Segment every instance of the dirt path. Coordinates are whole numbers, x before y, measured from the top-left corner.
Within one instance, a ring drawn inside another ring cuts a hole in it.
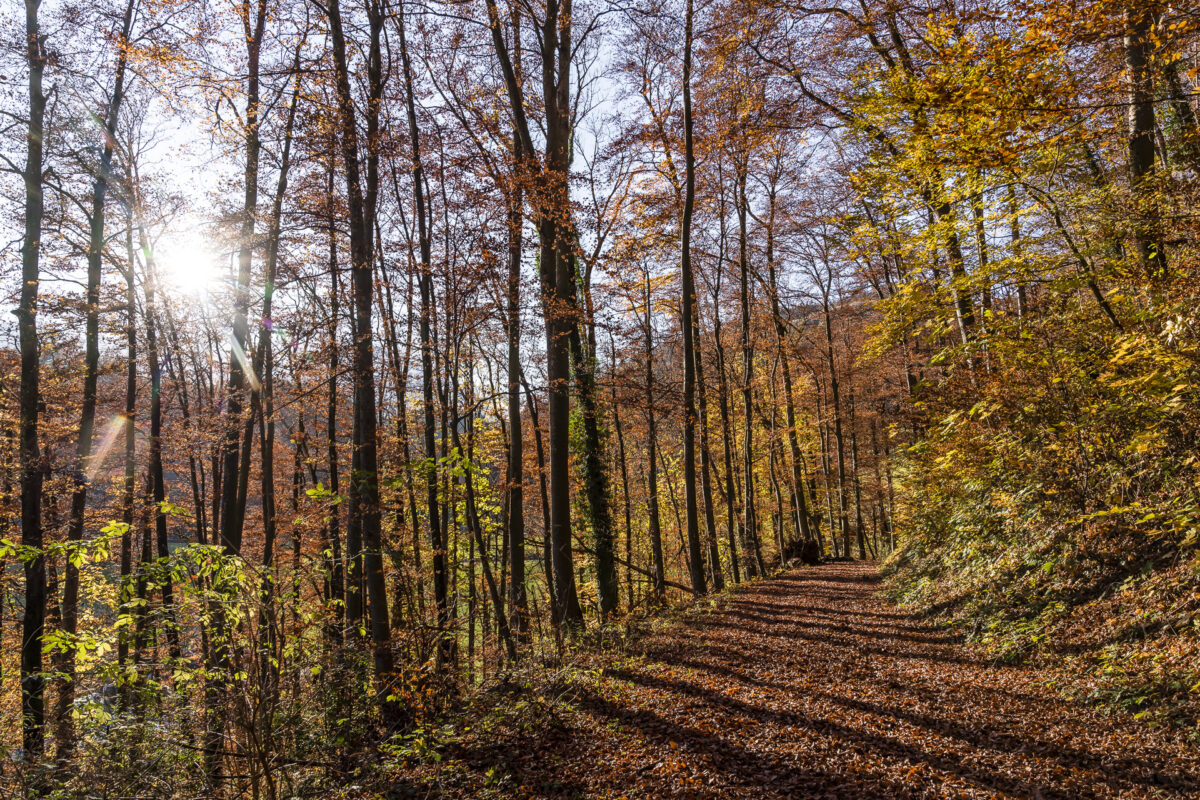
[[[636,655],[605,667],[603,679],[581,693],[551,729],[460,752],[464,767],[493,769],[489,790],[506,797],[646,798],[1125,797],[1200,797],[1200,758],[1196,751],[1127,718],[1110,717],[1066,702],[1040,684],[1037,670],[997,666],[874,596],[879,584],[871,566],[840,564],[805,570],[765,582],[731,600],[723,610],[698,615],[641,641]]]

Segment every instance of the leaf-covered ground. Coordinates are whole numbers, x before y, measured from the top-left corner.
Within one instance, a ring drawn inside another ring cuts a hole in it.
[[[1047,675],[1032,667],[998,665],[931,626],[881,601],[873,565],[834,564],[787,574],[736,594],[719,609],[693,614],[637,640],[627,655],[596,664],[600,677],[572,681],[564,698],[548,707],[530,707],[450,745],[437,764],[420,767],[392,787],[391,796],[551,798],[846,798],[924,797],[1115,798],[1200,797],[1200,752],[1125,715],[1108,715],[1066,701],[1044,685]]]

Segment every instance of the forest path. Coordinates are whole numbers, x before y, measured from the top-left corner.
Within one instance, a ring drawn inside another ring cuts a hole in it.
[[[997,665],[928,624],[878,599],[879,580],[873,564],[833,564],[792,572],[737,593],[721,609],[690,615],[638,641],[633,654],[605,665],[602,679],[576,694],[556,725],[460,751],[456,756],[475,770],[494,769],[491,790],[508,797],[642,798],[1130,797],[1200,797],[1200,756],[1197,751],[1126,717],[1109,716],[1064,700],[1042,684],[1046,677],[1030,667]]]

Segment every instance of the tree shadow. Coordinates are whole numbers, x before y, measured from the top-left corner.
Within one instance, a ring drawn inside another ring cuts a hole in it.
[[[569,726],[462,751],[460,757],[479,778],[495,768],[528,797],[580,798],[598,796],[721,798],[874,798],[978,795],[1056,798],[1091,796],[1200,796],[1196,759],[1153,749],[1100,750],[1123,739],[1089,714],[1080,714],[1054,696],[1014,691],[1025,684],[1000,677],[1029,668],[996,664],[957,646],[959,638],[922,623],[917,615],[857,610],[869,593],[868,583],[855,578],[862,565],[841,565],[799,572],[761,583],[717,612],[685,618],[683,627],[639,641],[632,651],[644,659],[604,669],[601,687],[575,687],[568,696],[574,710]],[[1138,757],[1161,752],[1161,764]],[[540,757],[521,758],[526,748]]]
[[[735,620],[747,623],[760,623],[771,626],[771,630],[754,630],[755,633],[788,637],[797,636],[795,629],[800,628],[840,633],[878,640],[899,640],[919,644],[939,645],[961,643],[962,636],[946,634],[931,626],[906,628],[892,626],[874,626],[841,622],[826,622],[776,614],[768,616],[761,613],[743,610],[739,608],[688,620],[686,626],[698,629],[729,628],[728,621]]]
[[[829,746],[836,750],[848,750],[899,759],[911,765],[924,764],[953,775],[981,789],[997,789],[1028,796],[1031,785],[988,770],[965,768],[960,761],[931,753],[893,738],[857,730],[830,720],[768,710],[682,683],[644,676],[627,675],[623,678],[660,691],[672,691],[693,696],[728,712],[760,722],[806,730],[834,741]],[[756,796],[825,797],[824,786],[814,785],[810,771],[797,767],[783,767],[777,761],[735,746],[736,750],[720,763],[734,785],[758,786],[764,793]],[[688,736],[691,732],[651,711],[630,709],[591,693],[578,698],[579,705],[590,713],[620,719],[625,723],[638,725],[645,735],[655,738]],[[860,797],[911,796],[919,793],[914,791],[897,792],[894,783],[886,781],[886,773],[869,776],[874,779],[866,786],[860,781],[853,795],[841,794],[836,796]],[[703,750],[715,736],[696,732],[696,738],[688,742],[688,750]],[[781,793],[774,791],[780,783],[800,787]],[[1043,791],[1044,797],[1071,796],[1048,794]],[[770,776],[768,785],[764,780],[763,774]]]
[[[970,725],[944,717],[929,715],[859,699],[813,691],[810,697],[848,709],[899,720],[932,733],[957,739],[975,748],[1010,754],[1028,755],[1057,761],[1065,767],[1086,769],[1104,775],[1107,783],[1115,788],[1131,785],[1164,786],[1180,789],[1198,789],[1200,784],[1194,777],[1176,770],[1158,769],[1150,776],[1143,774],[1146,764],[1139,760],[1111,753],[1100,753],[1072,747],[1037,736],[1026,725],[1024,737],[998,726],[989,724],[985,719]],[[1042,719],[1055,719],[1055,709],[1046,707],[1048,699],[1038,709],[1027,709]]]
[[[979,766],[967,766],[963,759],[926,750],[893,737],[853,727],[828,719],[754,705],[720,692],[684,681],[625,670],[612,670],[607,675],[658,692],[668,692],[693,698],[707,705],[763,723],[795,728],[803,728],[850,745],[865,746],[868,753],[898,758],[911,763],[922,763],[981,787],[1028,795],[1032,787],[1037,786],[1042,796],[1076,797],[1075,793],[1057,794],[1046,786],[1016,779],[1009,775]],[[1020,737],[986,725],[974,728],[948,720],[820,692],[808,692],[810,698],[848,709],[899,720],[936,734],[958,739],[975,749],[1055,760],[1065,767],[1082,768],[1097,773],[1096,779],[1116,789],[1138,786],[1179,789],[1197,789],[1200,785],[1187,774],[1157,770],[1144,775],[1145,765],[1135,759],[1069,748],[1034,738]]]
[[[805,612],[821,613],[841,617],[864,617],[885,620],[892,620],[911,621],[924,619],[921,615],[910,613],[902,613],[870,612],[845,608],[834,608],[826,606],[815,606],[806,602],[800,609]]]
[[[786,683],[781,683],[779,678],[764,679],[735,668],[735,666],[751,666],[763,663],[761,652],[766,648],[756,648],[751,652],[724,647],[720,650],[708,649],[706,654],[715,657],[718,661],[686,656],[681,657],[678,650],[672,651],[657,649],[643,651],[642,655],[650,661],[674,667],[680,667],[735,680],[746,685],[783,693],[795,693],[795,687]],[[897,678],[880,676],[868,680],[883,690],[897,691],[936,704],[945,700],[946,683],[939,683],[940,691],[934,691],[913,683],[908,676],[903,683]],[[989,693],[1001,696],[1017,703],[1041,705],[1058,699],[1034,694],[1020,692],[991,684],[987,689]],[[778,664],[778,659],[772,663]]]
[[[729,789],[753,790],[754,794],[739,795],[749,797],[783,797],[788,798],[824,796],[827,789],[842,782],[839,777],[814,767],[798,764],[788,767],[781,766],[779,758],[768,752],[752,750],[721,736],[674,722],[655,712],[620,704],[591,691],[583,691],[575,697],[576,704],[583,710],[592,715],[617,721],[657,743],[701,759],[713,773],[718,783]],[[645,791],[645,786],[639,783],[639,789],[648,796],[663,796]],[[628,788],[618,783],[616,789]]]
[[[556,728],[548,728],[538,732],[536,736],[515,737],[491,743],[450,749],[449,755],[476,773],[476,777],[487,776],[491,782],[499,784],[501,779],[534,792],[533,796],[579,800],[589,796],[586,784],[571,777],[561,764],[587,758],[590,749],[585,739],[569,735],[569,731]],[[553,758],[528,759],[520,758],[519,753],[553,753]],[[444,793],[439,791],[434,797],[461,797],[455,791]]]

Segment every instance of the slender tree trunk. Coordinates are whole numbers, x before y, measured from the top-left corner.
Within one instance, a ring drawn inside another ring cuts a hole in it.
[[[407,383],[412,352],[412,316],[409,312],[406,317],[404,353],[401,358],[394,334],[390,337],[393,345],[393,357],[398,409],[396,425],[403,461],[405,489],[409,509],[411,542],[413,556],[412,571],[415,576],[415,591],[418,617],[424,625],[426,605],[420,535],[420,521],[417,500],[410,442]],[[395,316],[390,281],[385,281],[384,286],[386,294],[389,324],[394,325]],[[413,272],[409,270],[405,308],[411,312],[413,297]],[[397,510],[398,527],[403,512]]]
[[[770,422],[771,439],[769,447],[768,468],[772,486],[772,493],[775,499],[775,507],[773,525],[776,536],[776,543],[780,557],[780,562],[782,567],[785,549],[784,532],[783,492],[778,473],[778,467],[784,460],[779,443],[775,436],[777,422],[773,417]],[[776,407],[772,406],[772,417]],[[764,425],[768,422],[764,419]]]
[[[163,307],[170,352],[175,357],[167,356],[166,364],[177,387],[182,422],[187,427],[191,427],[193,420],[178,328],[168,307]],[[195,513],[194,522],[197,543],[208,544],[205,494],[203,487],[203,461],[198,459],[194,453],[188,452],[189,481]]]
[[[856,415],[853,376],[852,370],[848,378],[849,384],[848,400],[851,449],[851,470],[855,501],[856,533],[860,559],[865,560],[867,555],[862,509],[861,484],[859,472]]]
[[[330,0],[327,8],[335,71],[341,139],[342,163],[346,179],[350,229],[351,275],[355,328],[353,358],[356,479],[351,484],[352,515],[362,538],[362,559],[369,605],[369,624],[376,681],[376,698],[386,725],[397,723],[400,711],[389,688],[393,668],[386,586],[383,568],[382,535],[377,448],[377,425],[372,314],[374,301],[373,270],[374,222],[378,192],[379,124],[384,81],[381,46],[384,11],[375,1],[367,6],[368,31],[365,177],[362,173],[358,140],[358,125],[351,88],[339,0]],[[348,617],[354,605],[348,600]]]
[[[1155,120],[1153,71],[1151,64],[1154,50],[1152,26],[1153,12],[1149,5],[1131,5],[1126,8],[1124,50],[1129,102],[1127,112],[1128,140],[1128,173],[1133,200],[1137,207],[1134,225],[1134,237],[1139,257],[1146,274],[1160,280],[1166,273],[1166,260],[1161,244],[1157,239],[1157,215],[1151,206],[1153,191],[1148,182],[1154,171],[1155,150],[1154,143]]]
[[[709,440],[709,420],[702,359],[700,349],[696,346],[695,353],[696,381],[699,410],[701,463],[701,480],[705,512],[706,537],[709,550],[709,559],[714,592],[724,591],[725,585],[720,559],[712,482],[713,466]],[[699,308],[695,307],[693,317],[693,343],[700,342]]]
[[[831,552],[836,558],[838,554],[840,541],[833,507],[833,495],[830,454],[830,424],[827,418],[828,412],[828,407],[823,388],[818,397],[819,434],[821,439],[821,470],[824,487],[825,502],[830,535]]]
[[[473,468],[474,460],[473,444],[469,444],[465,451],[463,447],[456,418],[455,423],[451,427],[455,447],[467,457],[468,466],[464,475],[466,518],[478,552],[484,577],[497,618],[500,636],[506,649],[507,656],[511,662],[515,662],[518,656],[503,606],[503,602],[489,562],[474,493]]]
[[[99,302],[103,249],[105,241],[105,205],[113,155],[116,127],[123,98],[127,55],[126,45],[132,24],[134,3],[126,4],[119,38],[113,90],[108,100],[103,143],[92,192],[87,257],[87,272],[84,377],[76,460],[76,472],[67,531],[67,542],[82,542],[89,482],[89,470],[96,411],[99,352]],[[57,670],[61,676],[55,713],[56,725],[57,757],[66,760],[74,750],[75,736],[72,711],[75,695],[75,647],[61,649]],[[62,607],[62,632],[70,639],[77,633],[79,580],[78,568],[69,558],[66,563]]]
[[[20,675],[23,749],[29,758],[35,759],[44,753],[44,680],[42,660],[46,603],[46,561],[44,553],[41,513],[44,468],[39,445],[39,352],[37,314],[40,274],[41,235],[44,212],[43,179],[43,149],[46,96],[43,90],[43,76],[47,58],[44,36],[40,30],[38,15],[40,0],[25,0],[26,24],[26,58],[29,70],[28,80],[29,120],[26,135],[26,162],[23,175],[25,194],[24,212],[25,223],[21,249],[22,277],[19,305],[17,310],[20,354],[19,421],[19,458],[21,470],[21,544],[34,554],[24,562],[25,609],[22,624]]]
[[[260,627],[264,638],[261,665],[267,697],[274,701],[278,699],[278,660],[276,653],[275,585],[272,571],[274,567],[277,524],[274,464],[275,438],[273,320],[273,303],[280,243],[283,200],[287,191],[293,131],[300,92],[300,50],[298,46],[294,65],[294,85],[285,126],[278,178],[267,233],[267,250],[265,262],[265,287],[258,358],[262,364],[262,378],[260,429],[260,478],[263,539]]]
[[[511,575],[509,602],[512,613],[512,626],[522,637],[528,633],[528,604],[525,581],[524,472],[524,459],[520,375],[520,333],[521,329],[520,300],[523,234],[523,195],[519,174],[515,166],[508,197],[508,324],[507,380],[509,442],[507,476],[507,525],[509,568]],[[520,7],[513,6],[513,40],[518,43],[520,37]],[[523,159],[519,138],[513,135],[513,165],[519,165]]]
[[[154,556],[153,532],[150,516],[153,483],[148,469],[143,481],[138,528],[141,532],[138,567],[136,573],[136,611],[134,652],[135,688],[140,693],[143,688],[146,677],[141,667],[146,661],[150,635],[149,626],[149,606],[150,598],[149,579],[150,565]],[[139,715],[145,711],[139,701],[138,707]],[[215,679],[210,685],[216,686]],[[206,682],[206,692],[210,684]]]
[[[152,498],[154,505],[153,514],[158,558],[166,560],[169,555],[169,535],[167,518],[164,475],[162,459],[162,361],[158,346],[158,280],[159,268],[143,229],[139,228],[141,245],[146,257],[146,275],[143,281],[145,304],[146,353],[151,377],[149,465]],[[172,660],[181,656],[177,623],[174,617],[173,584],[169,573],[162,579],[161,592],[163,611],[166,618],[166,635]]]
[[[721,340],[721,328],[719,308],[719,298],[715,298],[714,309],[714,342],[717,349],[718,393],[719,412],[721,420],[725,475],[725,489],[727,512],[727,535],[729,555],[732,577],[735,584],[741,582],[738,538],[741,510],[738,506],[735,493],[732,445],[732,427],[727,375]]]
[[[267,0],[257,0],[256,14],[251,15],[250,0],[242,0],[241,11],[248,57],[246,84],[245,139],[246,160],[243,173],[244,196],[239,240],[238,271],[234,297],[234,309],[229,376],[226,389],[226,414],[227,424],[222,461],[221,512],[221,546],[229,553],[240,554],[244,519],[244,503],[239,503],[240,461],[241,452],[239,434],[243,425],[243,395],[247,371],[251,371],[247,353],[249,295],[258,195],[259,159],[261,149],[260,130],[260,88],[259,59],[267,15]],[[251,384],[258,379],[251,376]]]
[[[442,469],[440,481],[442,502],[440,507],[442,539],[446,554],[448,594],[447,598],[448,614],[446,626],[450,643],[449,664],[456,669],[458,662],[458,629],[459,593],[457,571],[459,548],[459,525],[453,512],[458,508],[457,479],[450,470]],[[456,361],[452,361],[450,352],[453,327],[451,312],[448,308],[445,316],[446,338],[446,352],[438,354],[440,359],[435,362],[435,370],[442,378],[438,381],[439,413],[439,457],[442,463],[448,463],[450,452],[450,432],[451,398],[448,388],[452,370],[456,368]],[[434,343],[437,347],[436,331]]]
[[[787,436],[791,460],[791,480],[789,488],[794,523],[802,541],[806,543],[815,540],[809,525],[809,514],[805,497],[801,470],[802,458],[798,442],[797,427],[790,360],[787,345],[787,332],[780,308],[778,283],[776,275],[774,251],[774,235],[776,208],[776,196],[772,185],[769,212],[767,256],[768,276],[768,287],[781,369],[784,381],[784,398],[787,428]]]
[[[882,449],[884,461],[884,468],[886,479],[890,517],[894,519],[895,513],[895,504],[894,485],[890,461],[889,437],[885,432],[882,438]],[[894,526],[889,523],[889,537],[888,542],[889,550],[895,551],[896,545]]]
[[[988,247],[985,214],[985,199],[982,185],[983,177],[979,173],[973,177],[979,191],[974,193],[971,199],[971,208],[978,262],[978,279],[983,281],[982,300],[982,308],[984,317],[983,328],[986,332],[990,324],[989,316],[992,311],[992,290],[991,277],[989,273],[989,251]]]
[[[695,166],[691,93],[694,0],[686,0],[685,21],[685,38],[683,60],[683,112],[685,163],[685,187],[681,229],[681,258],[683,358],[684,364],[684,458],[685,510],[690,571],[693,591],[697,596],[707,593],[700,539],[696,471],[696,379],[695,308],[696,296],[691,261],[691,233],[695,191]],[[719,573],[719,564],[713,567]]]
[[[1022,254],[1021,244],[1020,215],[1019,203],[1015,183],[1008,183],[1007,198],[1010,221],[1010,257],[1020,259]],[[1018,278],[1016,287],[1018,316],[1023,319],[1029,315],[1029,305],[1028,288],[1023,276]],[[915,379],[909,378],[909,390],[911,395],[915,387]],[[1023,266],[1019,264],[1018,269],[1023,271]]]
[[[402,5],[397,12],[405,88],[405,97],[412,162],[413,197],[418,234],[419,262],[420,322],[419,327],[422,373],[423,437],[425,452],[424,474],[426,487],[426,501],[433,566],[434,599],[439,633],[438,658],[441,665],[451,662],[453,646],[448,630],[450,617],[445,539],[439,512],[435,415],[433,383],[433,346],[431,330],[433,312],[433,288],[431,244],[426,204],[420,133],[417,121],[414,89]]]
[[[827,364],[830,376],[830,390],[832,406],[832,415],[837,464],[838,519],[841,535],[843,556],[850,557],[850,531],[845,484],[846,479],[845,454],[839,384],[834,354],[830,302],[827,293],[823,305]]]
[[[884,492],[884,485],[880,470],[880,463],[882,459],[878,441],[878,420],[873,418],[871,426],[871,447],[873,463],[872,467],[876,491],[876,500],[879,510],[879,527],[883,535],[883,543],[885,544],[889,541],[891,528],[890,515]]]
[[[524,374],[522,370],[521,377],[531,421],[534,428],[534,439],[538,466],[539,486],[543,527],[543,568],[553,625],[558,625],[561,620],[557,617],[558,607],[553,601],[555,597],[553,570],[553,561],[550,525],[551,519],[546,474],[547,474],[545,453],[536,402],[529,387],[524,381]]]
[[[340,463],[338,449],[338,422],[337,418],[338,390],[338,378],[340,370],[340,346],[338,332],[340,321],[340,293],[338,276],[340,271],[337,247],[337,236],[331,201],[328,221],[330,288],[328,333],[330,352],[329,358],[330,366],[327,391],[326,420],[326,453],[330,495],[337,498],[340,491]],[[339,644],[344,640],[345,622],[345,597],[344,566],[341,549],[340,502],[330,502],[326,530],[328,558],[329,590],[328,600],[332,612],[331,631],[335,642]],[[332,199],[332,171],[330,171],[328,185]]]
[[[645,277],[645,311],[646,373],[646,396],[648,467],[648,500],[649,532],[652,552],[654,576],[653,592],[660,599],[665,591],[665,569],[662,543],[658,485],[657,435],[655,405],[653,356],[653,331],[650,307],[652,302],[649,271]]]
[[[685,559],[685,565],[688,569],[690,575],[690,566],[686,563],[687,553],[687,544],[685,536],[685,527],[679,504],[678,495],[671,472],[665,460],[662,448],[658,448],[661,473],[664,477],[667,487],[669,497],[676,522],[676,532],[679,539],[679,548],[676,555],[682,555]]]
[[[626,588],[628,607],[631,611],[635,604],[632,577],[632,535],[630,488],[623,429],[616,389],[616,350],[614,342],[612,352],[613,367],[612,403],[614,425],[618,443],[618,454],[622,486],[625,529],[625,546]]]
[[[120,564],[120,614],[130,614],[132,562],[132,536],[134,520],[134,501],[136,478],[135,450],[136,440],[135,418],[136,412],[137,382],[136,358],[137,350],[136,324],[135,261],[133,239],[133,218],[131,209],[127,212],[125,238],[127,259],[125,276],[126,282],[126,387],[124,417],[124,476],[121,506],[124,529],[121,537]],[[123,675],[129,656],[129,639],[127,629],[123,627],[118,636],[118,664]]]
[[[744,166],[737,177],[739,236],[739,248],[741,324],[743,424],[743,463],[744,543],[747,571],[751,577],[762,574],[764,570],[755,545],[758,535],[758,522],[756,517],[755,486],[753,467],[754,444],[753,439],[753,404],[752,389],[754,352],[751,335],[750,318],[749,271],[747,223],[746,174]]]
[[[613,552],[613,530],[607,473],[599,424],[599,415],[595,376],[596,367],[594,346],[585,347],[580,327],[592,327],[592,320],[585,317],[589,310],[578,302],[578,274],[574,253],[568,257],[572,276],[570,291],[572,315],[577,321],[570,327],[570,345],[573,361],[576,391],[579,398],[584,430],[584,479],[592,525],[599,604],[602,618],[606,618],[616,611],[619,600]]]

